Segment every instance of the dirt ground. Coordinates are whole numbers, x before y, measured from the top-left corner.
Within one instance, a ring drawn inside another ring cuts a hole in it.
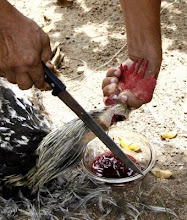
[[[150,103],[145,105],[131,113],[129,119],[117,125],[120,129],[137,132],[146,136],[150,141],[156,150],[156,166],[173,171],[177,171],[179,173],[168,179],[160,179],[155,177],[149,172],[141,182],[141,191],[140,188],[140,183],[113,189],[113,196],[116,200],[121,210],[123,211],[123,197],[132,202],[137,202],[149,205],[155,205],[169,208],[177,214],[179,220],[183,220],[187,219],[187,198],[186,194],[187,190],[186,158],[187,152],[187,85],[186,62],[186,32],[187,32],[185,16],[187,13],[185,1],[175,1],[162,1],[161,23],[162,27],[163,53],[163,62],[153,99]],[[99,108],[103,106],[101,84],[108,68],[112,66],[117,66],[127,58],[126,35],[122,14],[118,0],[109,1],[107,0],[98,1],[92,0],[76,0],[67,7],[62,7],[58,5],[56,0],[35,1],[31,0],[11,0],[10,2],[14,5],[27,16],[33,19],[42,27],[51,24],[51,29],[49,33],[52,47],[57,42],[61,42],[61,49],[65,55],[64,59],[59,68],[60,76],[61,80],[66,84],[67,88],[76,99],[87,111]],[[54,128],[59,126],[75,117],[75,115],[62,103],[57,98],[53,97],[50,91],[44,93],[44,104],[53,122]],[[144,220],[173,219],[177,219],[172,215],[169,216],[165,213],[155,213],[148,210],[141,213],[140,219]],[[177,137],[169,140],[162,140],[160,136],[160,132],[167,132],[169,131],[177,131]],[[120,219],[114,215],[107,219]],[[90,210],[97,213],[94,208]],[[94,216],[93,219],[99,219]]]

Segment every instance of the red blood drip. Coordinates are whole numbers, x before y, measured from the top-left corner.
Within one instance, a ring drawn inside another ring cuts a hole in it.
[[[92,164],[92,168],[91,169],[97,176],[109,178],[123,178],[133,176],[137,173],[128,167],[123,163],[122,163],[118,157],[114,155],[111,151],[108,152],[104,153],[101,155],[95,158]],[[132,156],[128,155],[127,155],[130,159],[140,167],[139,164]]]

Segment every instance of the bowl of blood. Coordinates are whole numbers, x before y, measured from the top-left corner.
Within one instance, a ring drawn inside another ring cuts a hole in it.
[[[111,152],[109,148],[107,148],[97,137],[87,144],[84,154],[82,162],[84,170],[88,176],[100,182],[115,184],[119,184],[126,183],[140,179],[142,176],[134,171],[130,168],[121,162],[119,158]],[[129,158],[140,168],[144,175],[151,170],[154,165],[155,161],[155,151],[152,145],[150,144],[148,139],[144,136],[133,132],[124,131],[120,131],[112,130],[108,134],[118,146],[120,146]]]

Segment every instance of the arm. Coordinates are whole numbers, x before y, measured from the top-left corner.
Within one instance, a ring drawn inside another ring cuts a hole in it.
[[[128,66],[130,66],[134,60],[142,58],[146,59],[149,62],[146,75],[148,75],[150,71],[155,72],[157,77],[160,69],[162,57],[161,37],[160,24],[160,8],[161,0],[120,0],[125,21],[127,36],[128,53],[129,59],[124,63]],[[121,74],[119,68],[113,68],[108,69],[107,76],[103,81],[103,86],[102,84],[103,92],[104,96],[106,97],[115,92],[118,82],[118,78]],[[131,91],[127,90],[120,93],[118,97],[121,102],[125,102],[130,105],[135,107],[139,107],[143,104],[142,100],[137,99],[137,98]]]
[[[154,72],[158,75],[160,68],[162,57],[161,41],[160,18],[160,8],[161,0],[120,0],[125,21],[126,26],[127,36],[128,54],[130,59],[134,60],[143,58],[148,60],[150,65],[149,69]]]
[[[49,39],[48,35],[44,33],[42,29],[33,21],[22,14],[12,6],[9,2],[5,0],[1,0],[0,3],[0,76],[6,77],[9,82],[13,83],[17,83],[21,89],[26,89],[30,88],[34,84],[38,88],[44,88],[44,78],[43,69],[41,64],[41,60],[47,62],[51,58],[52,54],[50,47]]]

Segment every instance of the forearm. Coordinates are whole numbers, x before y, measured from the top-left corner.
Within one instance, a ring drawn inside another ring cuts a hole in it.
[[[152,62],[151,70],[157,73],[159,72],[162,56],[161,41],[160,18],[160,7],[161,1],[159,0],[120,0],[125,21],[127,34],[127,41],[129,57],[133,60],[139,58],[147,58],[149,62]],[[146,50],[146,55],[145,53]]]

